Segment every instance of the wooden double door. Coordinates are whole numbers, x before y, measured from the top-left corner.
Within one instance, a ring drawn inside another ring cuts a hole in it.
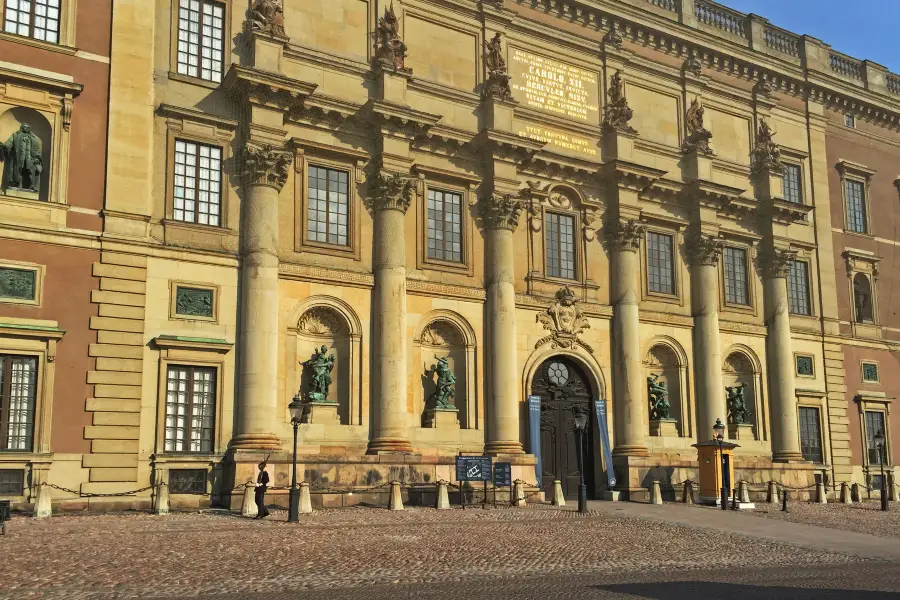
[[[554,481],[560,479],[565,498],[577,498],[579,478],[575,425],[575,416],[580,413],[588,414],[588,426],[582,436],[585,478],[589,497],[593,495],[594,481],[595,416],[593,411],[591,386],[582,369],[576,362],[565,357],[552,357],[541,365],[532,382],[532,394],[541,397],[541,415],[540,420],[542,487],[548,499],[552,497]]]

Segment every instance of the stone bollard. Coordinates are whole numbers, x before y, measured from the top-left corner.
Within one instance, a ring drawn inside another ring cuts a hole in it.
[[[693,482],[689,480],[685,482],[683,490],[682,499],[683,503],[688,504],[694,504],[694,497]]]
[[[392,511],[400,511],[404,510],[404,507],[402,499],[402,491],[400,482],[396,481],[390,482],[390,492],[389,509]]]
[[[821,504],[827,504],[827,494],[824,482],[816,482],[816,503]]]
[[[36,518],[43,518],[50,517],[52,513],[51,494],[51,489],[49,485],[43,484],[39,484],[37,488],[33,516]]]
[[[859,485],[858,483],[853,483],[851,486],[851,497],[853,502],[861,502],[861,497]]]
[[[743,480],[739,482],[739,494],[740,502],[746,504],[750,504],[749,489],[746,481]]]
[[[448,483],[445,481],[440,481],[438,485],[436,501],[436,509],[441,510],[446,510],[451,508],[450,504],[448,488]]]
[[[525,508],[526,506],[525,487],[524,489],[525,482],[521,480],[516,480],[514,483],[514,506],[518,508]]]
[[[657,480],[653,480],[651,484],[650,493],[650,504],[660,505],[664,503],[663,502],[661,496],[660,485]]]
[[[840,500],[842,504],[852,504],[853,501],[849,484],[847,482],[843,482],[841,485]]]
[[[241,515],[244,517],[254,517],[258,515],[258,511],[255,502],[255,482],[247,482],[244,488],[244,492],[241,510]]]
[[[893,471],[888,471],[887,474],[888,500],[893,502],[897,501],[897,482],[894,476]]]
[[[168,515],[170,507],[169,498],[169,492],[167,483],[163,481],[158,481],[156,486],[154,504],[154,514],[159,516]]]
[[[311,501],[310,486],[307,482],[301,482],[299,485],[299,514],[308,514],[313,512]]]
[[[560,480],[554,480],[554,488],[552,501],[552,505],[561,507],[566,506],[566,502],[564,497]]]
[[[778,499],[778,490],[776,482],[772,481],[769,481],[767,487],[766,502],[772,504],[776,503]]]

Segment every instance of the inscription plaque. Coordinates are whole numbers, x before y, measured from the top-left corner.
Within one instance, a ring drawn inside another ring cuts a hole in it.
[[[516,48],[511,48],[510,73],[512,77],[511,85],[514,97],[517,101],[529,107],[553,113],[561,117],[595,125],[599,123],[599,99],[598,74],[592,71]]]

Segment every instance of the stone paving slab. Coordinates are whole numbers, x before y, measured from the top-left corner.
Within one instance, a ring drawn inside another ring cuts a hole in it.
[[[897,502],[891,503],[889,512],[881,512],[879,501],[868,501],[847,505],[836,503],[822,504],[802,502],[791,502],[787,513],[781,512],[781,505],[757,504],[757,509],[746,514],[782,521],[805,524],[884,537],[900,538],[900,506]]]
[[[49,520],[13,519],[9,534],[0,540],[0,598],[85,600],[164,597],[169,598],[347,588],[372,585],[435,584],[446,582],[534,576],[638,572],[647,570],[673,572],[701,565],[725,569],[754,565],[828,565],[858,562],[860,558],[840,552],[824,552],[765,541],[749,543],[745,536],[600,510],[581,516],[571,510],[539,509],[458,510],[409,509],[400,513],[379,509],[324,510],[304,517],[301,525],[286,524],[284,511],[273,511],[273,520],[260,521],[223,514],[174,514],[164,517],[140,514],[55,517]]]

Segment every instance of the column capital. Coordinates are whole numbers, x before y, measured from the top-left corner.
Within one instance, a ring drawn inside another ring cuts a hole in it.
[[[646,229],[644,225],[635,220],[631,220],[619,219],[611,223],[606,226],[605,236],[606,242],[610,250],[614,250],[635,252],[639,249],[641,240],[645,236]]]
[[[246,186],[265,186],[274,188],[279,193],[285,185],[294,156],[293,152],[279,146],[249,142],[243,147],[240,174]]]
[[[760,251],[758,257],[758,264],[765,278],[786,278],[790,263],[796,259],[797,251],[789,248],[782,248],[770,246]]]
[[[481,199],[481,217],[485,228],[490,230],[505,229],[513,232],[518,227],[520,215],[525,203],[509,194],[492,194]]]
[[[405,214],[411,205],[416,186],[416,179],[407,175],[399,173],[380,170],[370,179],[367,202],[373,211],[395,210]]]
[[[686,250],[692,264],[697,265],[716,265],[724,249],[724,242],[716,236],[701,233],[697,232],[687,238],[685,245]]]

